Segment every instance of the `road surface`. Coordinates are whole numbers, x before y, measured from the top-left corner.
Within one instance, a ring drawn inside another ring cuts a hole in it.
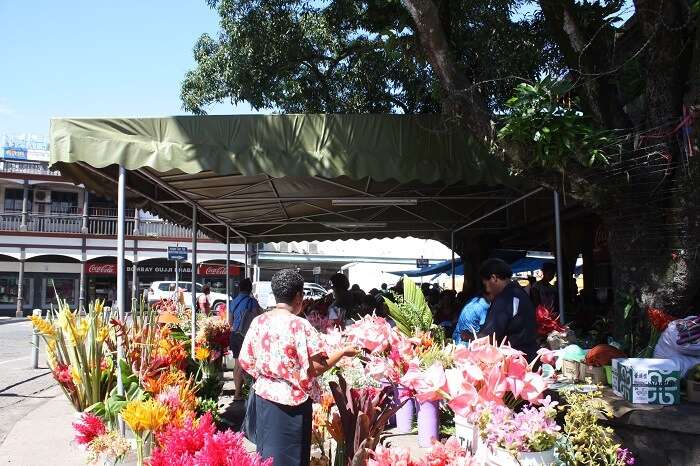
[[[44,353],[45,347],[42,340],[40,344],[39,369],[31,369],[31,325],[27,319],[12,319],[2,318],[0,322],[0,413],[0,446],[16,422],[37,407],[51,398],[51,393],[44,392],[56,384],[47,366]]]

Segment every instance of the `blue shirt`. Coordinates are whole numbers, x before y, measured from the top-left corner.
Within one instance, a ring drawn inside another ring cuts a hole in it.
[[[490,305],[483,297],[478,296],[473,298],[465,305],[460,314],[460,316],[453,334],[453,339],[456,344],[468,344],[461,337],[461,332],[478,333],[482,325],[484,324]]]
[[[239,330],[244,313],[251,310],[255,312],[259,306],[255,298],[252,298],[249,293],[241,292],[229,303],[229,320],[231,323],[231,328],[234,332]]]

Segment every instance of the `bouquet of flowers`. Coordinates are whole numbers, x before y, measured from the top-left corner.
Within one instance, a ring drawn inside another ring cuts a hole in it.
[[[534,362],[529,364],[522,353],[504,344],[498,346],[487,337],[472,341],[468,348],[460,346],[452,353],[455,367],[446,371],[449,405],[456,414],[467,417],[480,405],[491,403],[498,405],[507,405],[512,409],[525,402],[537,405],[547,387],[547,382],[539,372],[532,371]]]
[[[88,458],[87,460],[89,464],[96,464],[102,459],[117,462],[122,460],[130,451],[130,443],[113,430],[109,430],[100,417],[88,413],[82,413],[79,420],[71,424],[76,432],[75,439],[76,443],[85,447],[88,453]]]
[[[476,466],[479,464],[461,445],[458,439],[454,437],[451,437],[443,443],[436,441],[426,455],[420,459],[414,460],[411,456],[409,449],[380,446],[372,453],[367,461],[367,466]]]
[[[96,301],[89,305],[86,315],[82,316],[76,311],[71,311],[66,301],[58,298],[58,310],[50,312],[45,320],[38,316],[29,317],[35,329],[40,333],[46,344],[48,365],[53,375],[76,410],[81,411],[103,399],[109,393],[116,383],[113,368],[112,352],[116,349],[115,334],[109,328],[109,316],[104,312],[103,301]]]
[[[149,466],[184,466],[207,465],[253,466],[272,466],[273,459],[262,460],[257,453],[248,453],[243,442],[243,434],[234,432],[229,430],[221,432],[217,431],[210,414],[206,414],[198,420],[188,418],[182,427],[171,426],[163,430],[157,437],[159,446],[153,452],[149,462]]]
[[[481,435],[488,447],[500,447],[516,455],[521,452],[539,452],[552,449],[560,435],[560,428],[555,421],[557,404],[548,397],[541,401],[541,405],[537,407],[533,406],[524,407],[520,412],[514,412],[505,406],[492,404],[481,412],[479,423]]]

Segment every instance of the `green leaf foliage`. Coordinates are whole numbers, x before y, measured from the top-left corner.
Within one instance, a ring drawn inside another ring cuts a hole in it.
[[[410,15],[400,0],[331,0],[316,2],[301,0],[208,0],[208,4],[217,11],[221,22],[218,36],[203,34],[194,47],[195,68],[186,74],[180,98],[186,110],[202,114],[208,105],[217,102],[249,102],[253,108],[273,109],[288,113],[431,113],[441,111],[444,94],[424,53]],[[442,21],[461,71],[483,87],[494,109],[502,109],[515,84],[523,79],[534,79],[557,62],[557,54],[546,38],[543,19],[539,13],[515,14],[524,3],[520,0],[445,0],[440,3]]]

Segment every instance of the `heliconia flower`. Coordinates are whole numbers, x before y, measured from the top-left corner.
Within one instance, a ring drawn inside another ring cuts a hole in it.
[[[72,423],[72,425],[76,432],[75,439],[76,443],[82,445],[86,445],[92,442],[97,437],[106,433],[106,427],[102,419],[91,413],[82,413],[79,421]]]
[[[163,404],[155,400],[140,401],[135,400],[127,403],[121,414],[126,423],[134,433],[139,436],[148,431],[154,432],[158,431],[166,425],[169,419],[169,415],[168,408]]]

